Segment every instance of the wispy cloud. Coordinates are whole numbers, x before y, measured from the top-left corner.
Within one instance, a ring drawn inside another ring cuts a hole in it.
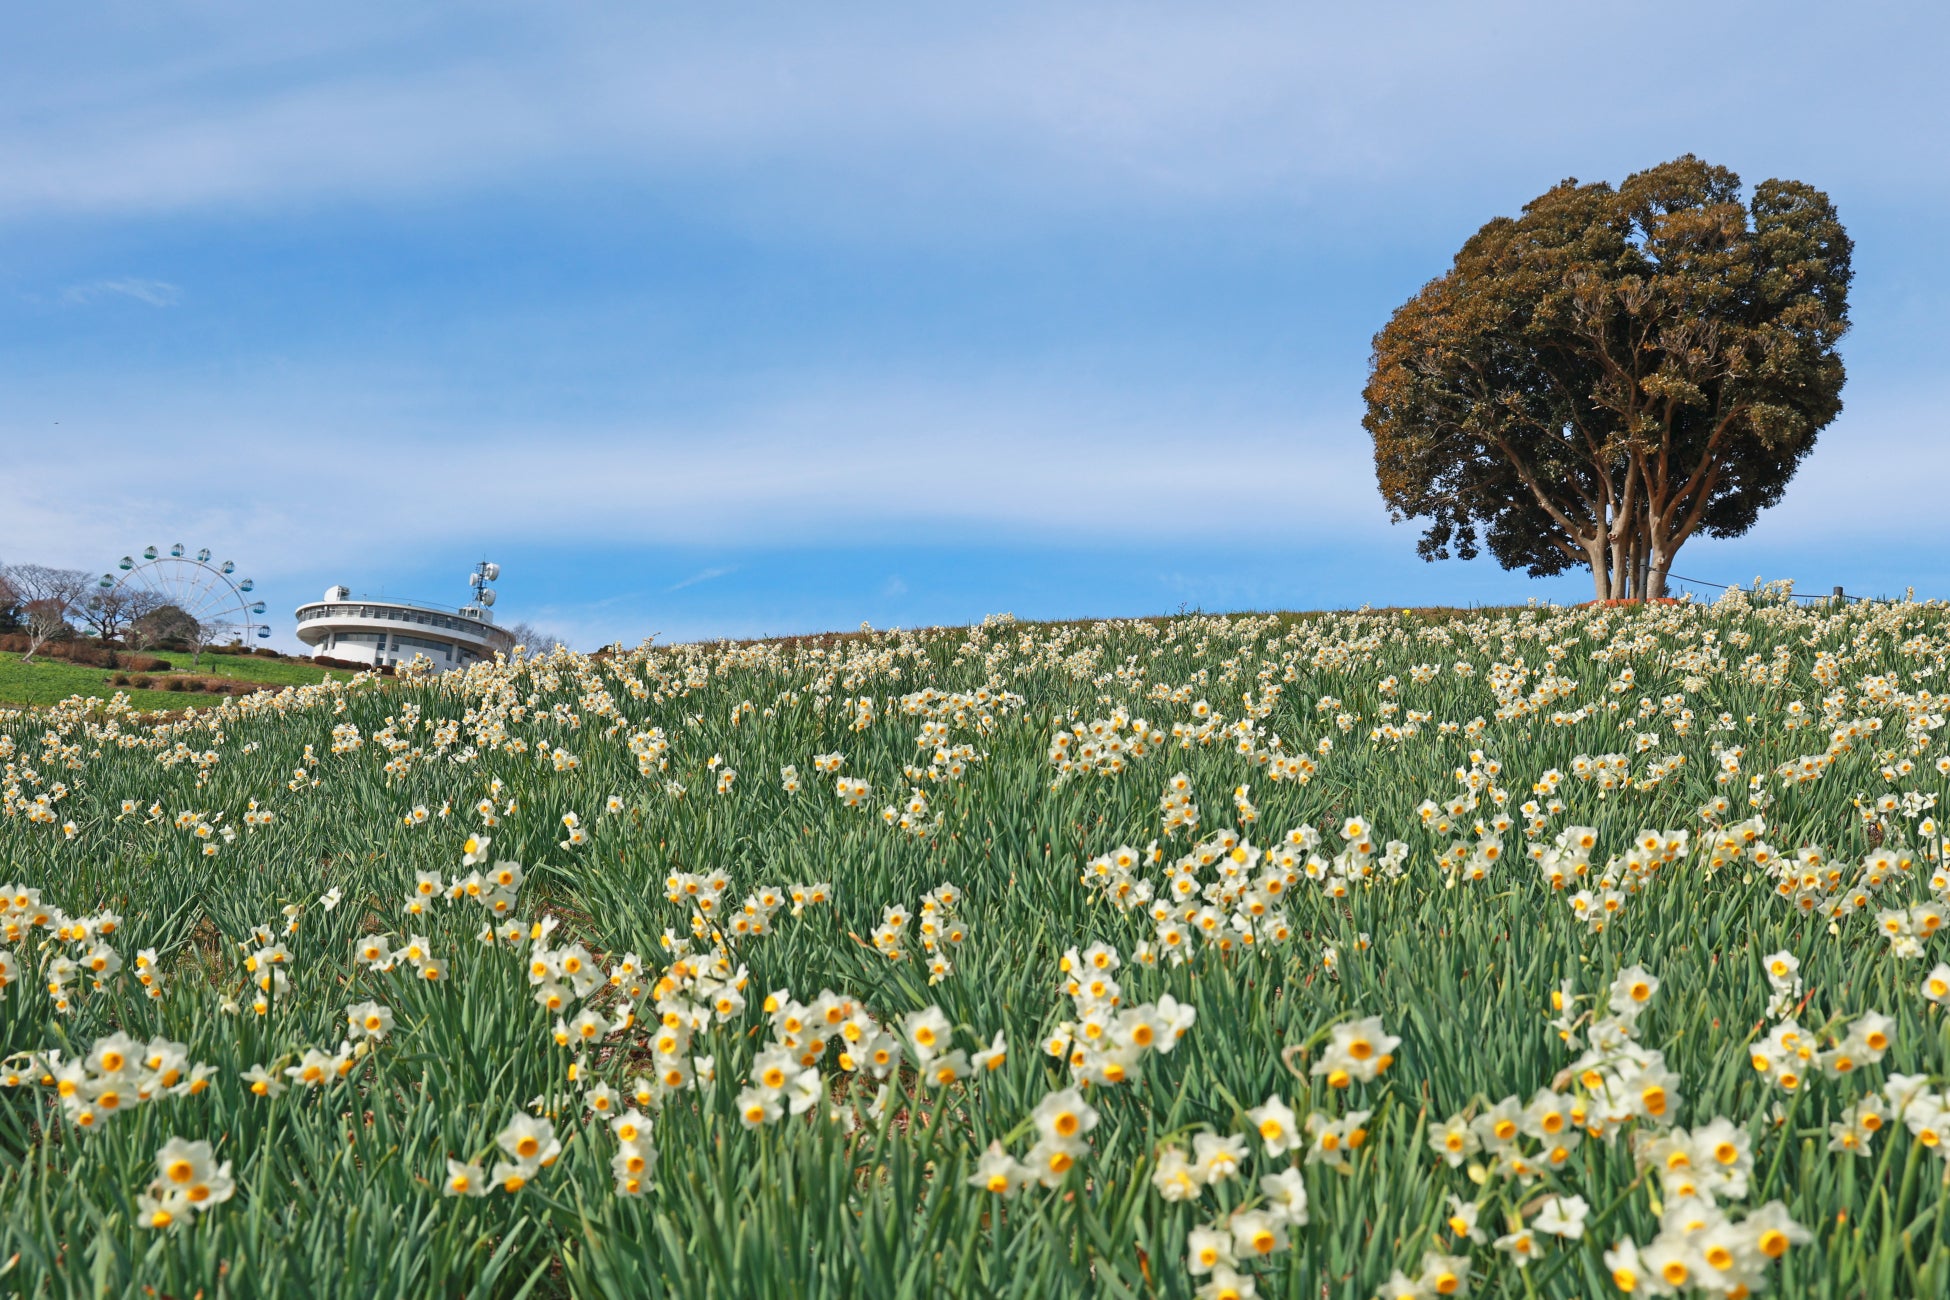
[[[680,418],[614,420],[597,426],[473,425],[468,453],[503,468],[462,494],[426,494],[419,484],[451,472],[454,451],[441,416],[428,427],[382,384],[330,384],[288,369],[260,390],[237,383],[221,394],[164,380],[93,402],[91,429],[144,428],[143,439],[105,433],[133,490],[73,493],[74,445],[27,439],[15,453],[25,490],[0,519],[0,553],[82,544],[118,556],[130,532],[181,529],[187,501],[210,519],[203,536],[235,535],[261,566],[306,563],[346,500],[357,499],[394,522],[383,532],[336,534],[332,551],[346,564],[367,564],[407,546],[482,535],[576,544],[690,545],[703,536],[729,547],[782,543],[825,544],[896,536],[931,544],[964,537],[1066,538],[1101,545],[1214,538],[1293,539],[1386,531],[1365,443],[1349,433],[1357,412],[1300,419],[1276,402],[1220,408],[1191,396],[1146,392],[1141,400],[1086,384],[1019,387],[1006,395],[951,380],[885,375],[807,379],[763,400]],[[249,460],[258,490],[240,502],[209,492],[204,464],[234,456]],[[737,567],[726,563],[689,575],[671,591],[720,579]],[[0,414],[0,440],[27,429],[28,417]],[[176,440],[193,438],[204,459],[187,461],[174,451]]]
[[[67,286],[60,292],[63,302],[80,305],[91,303],[110,296],[124,296],[157,308],[173,306],[180,298],[179,287],[166,281],[138,278],[106,278]]]
[[[1752,115],[1714,111],[1792,93],[1798,141],[1864,178],[1914,155],[1915,137],[1857,124],[1927,119],[1942,106],[1927,59],[1936,44],[1887,17],[1828,31],[1820,85],[1782,84],[1769,48],[1685,95],[1639,96],[1649,110],[1622,120],[1608,106],[1637,88],[1660,47],[1659,21],[1625,33],[1544,2],[1464,7],[1238,5],[1207,7],[1001,4],[959,18],[867,6],[841,13],[785,6],[750,22],[687,18],[669,6],[582,21],[571,11],[468,13],[453,20],[368,16],[351,34],[303,28],[286,7],[234,7],[220,22],[144,25],[144,43],[87,40],[55,18],[0,96],[0,211],[150,210],[442,192],[516,182],[536,170],[605,155],[654,172],[712,176],[712,191],[797,228],[819,210],[925,212],[962,230],[1008,206],[1099,208],[1138,199],[1197,204],[1259,198],[1340,203],[1343,184],[1482,184],[1485,173],[1581,165],[1688,143],[1710,150],[1756,136]],[[1738,6],[1718,14],[1673,0],[1704,42],[1746,36]],[[745,189],[754,172],[791,179],[791,185]],[[1476,149],[1485,122],[1498,124],[1498,148]],[[1553,57],[1589,46],[1608,57]],[[293,43],[331,52],[294,59]],[[1755,167],[1795,158],[1772,149]]]
[[[735,571],[736,566],[707,568],[666,588],[666,592],[673,592],[725,576]]]
[[[1106,547],[1221,543],[1285,547],[1324,544],[1411,548],[1415,529],[1388,526],[1356,408],[1291,411],[1278,401],[1203,412],[1153,389],[1131,397],[1085,386],[1022,388],[1005,395],[953,382],[900,381],[882,374],[693,417],[617,422],[594,427],[470,427],[469,454],[504,468],[461,494],[427,493],[419,485],[452,472],[452,444],[403,411],[410,395],[306,379],[291,388],[233,386],[220,393],[157,382],[96,400],[73,440],[49,440],[31,412],[0,413],[0,442],[9,443],[22,488],[0,517],[0,555],[88,565],[177,533],[221,540],[260,573],[312,565],[320,535],[347,570],[390,562],[399,550],[479,537],[566,546],[691,546],[702,536],[723,547],[1012,539]],[[1911,533],[1950,466],[1950,449],[1914,438],[1946,398],[1940,383],[1895,397],[1863,396],[1816,449],[1780,507],[1763,516],[1763,536],[1881,542]],[[81,446],[114,453],[124,483],[74,491]],[[257,491],[243,496],[209,491],[207,464],[249,461]],[[358,500],[390,526],[369,534],[337,528],[343,501]],[[705,566],[666,588],[672,593],[725,578],[736,562]],[[1915,471],[1891,478],[1879,468],[1896,462]],[[101,432],[141,427],[140,439]],[[186,459],[175,448],[188,441],[200,454]]]

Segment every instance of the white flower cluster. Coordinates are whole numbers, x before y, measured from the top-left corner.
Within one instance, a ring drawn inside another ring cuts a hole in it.
[[[197,1096],[206,1091],[215,1068],[189,1060],[187,1045],[158,1036],[143,1043],[118,1030],[95,1041],[79,1058],[67,1058],[59,1049],[15,1054],[0,1063],[0,1086],[12,1088],[32,1081],[54,1089],[67,1121],[83,1133],[97,1130],[116,1114],[167,1097]]]
[[[1075,1018],[1058,1023],[1042,1040],[1047,1055],[1067,1060],[1075,1082],[1085,1085],[1115,1085],[1131,1081],[1146,1052],[1168,1053],[1196,1020],[1196,1010],[1166,993],[1155,1003],[1124,1007],[1123,990],[1114,974],[1124,963],[1114,948],[1099,942],[1080,952],[1072,947],[1059,961],[1064,991],[1072,1000]]]

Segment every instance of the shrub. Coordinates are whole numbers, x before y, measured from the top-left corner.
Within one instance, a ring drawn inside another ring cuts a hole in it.
[[[115,667],[113,653],[76,639],[51,639],[41,645],[36,658],[66,661],[84,666]],[[29,647],[29,637],[19,633],[0,634],[0,652],[25,653]]]
[[[369,662],[363,662],[323,655],[316,655],[311,657],[310,661],[313,665],[326,668],[355,671],[369,670],[372,666]]]

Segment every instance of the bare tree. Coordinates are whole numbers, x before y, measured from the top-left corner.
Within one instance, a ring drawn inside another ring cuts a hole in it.
[[[530,654],[547,653],[558,647],[568,648],[568,642],[558,635],[545,631],[528,622],[518,622],[504,629],[513,639],[516,645],[525,646]]]
[[[70,630],[67,619],[80,605],[91,579],[89,574],[81,570],[61,569],[40,565],[12,565],[6,571],[7,584],[22,606],[28,649],[21,662],[31,662],[34,654],[50,639]]]
[[[136,622],[162,606],[163,600],[157,593],[142,589],[120,586],[96,591],[89,595],[79,611],[82,619],[103,643],[115,641],[130,632]]]
[[[191,620],[189,638],[192,655],[192,667],[199,667],[202,654],[214,644],[221,629],[209,623]]]
[[[189,638],[193,655],[192,666],[199,665],[201,656],[206,650],[215,653],[221,650],[231,651],[241,654],[248,653],[242,634],[234,624],[191,621]]]

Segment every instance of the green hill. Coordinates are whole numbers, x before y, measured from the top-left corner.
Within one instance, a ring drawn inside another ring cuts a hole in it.
[[[15,706],[47,706],[77,694],[108,699],[121,690],[137,708],[149,711],[207,707],[226,697],[224,692],[211,693],[202,688],[206,682],[251,683],[274,689],[352,676],[348,671],[318,668],[303,660],[206,653],[195,667],[189,653],[164,652],[152,656],[169,662],[169,670],[144,673],[124,673],[37,656],[31,663],[23,663],[21,654],[0,652],[0,708]],[[148,689],[112,682],[117,675],[153,683]]]

